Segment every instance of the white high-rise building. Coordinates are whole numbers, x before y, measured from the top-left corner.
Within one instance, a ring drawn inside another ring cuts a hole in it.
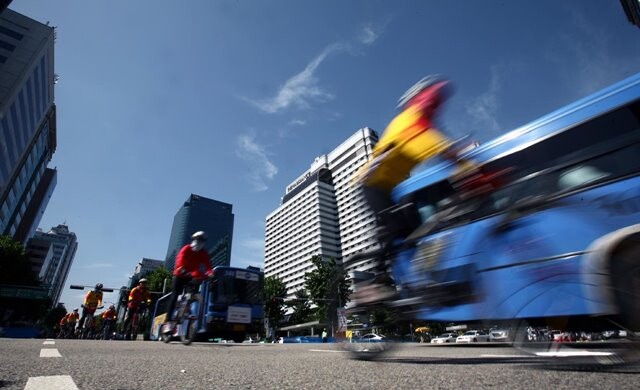
[[[38,230],[34,236],[29,242],[26,248],[33,269],[44,286],[48,287],[53,306],[57,305],[77,250],[78,245],[76,235],[68,229],[67,225],[61,224],[46,232]]]
[[[378,139],[377,133],[371,128],[361,128],[329,154],[316,157],[309,169],[288,185],[280,206],[266,217],[265,250],[265,276],[276,276],[286,284],[288,297],[293,297],[296,291],[304,287],[304,274],[313,270],[311,258],[316,255],[326,258],[333,257],[339,262],[357,252],[369,250],[378,245],[374,235],[375,219],[354,182],[354,177],[358,170],[371,158],[372,149]],[[371,268],[371,264],[365,262],[357,267],[359,271],[366,271]]]

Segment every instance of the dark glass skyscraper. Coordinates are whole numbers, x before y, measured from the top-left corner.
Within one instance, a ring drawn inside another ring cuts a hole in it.
[[[0,235],[8,235],[23,243],[34,234],[56,183],[56,170],[46,168],[56,148],[56,110],[54,102],[54,48],[55,34],[53,28],[6,8],[0,15]]]
[[[192,193],[175,215],[165,262],[167,270],[173,271],[175,263],[175,258],[181,247],[190,242],[190,236],[197,231],[205,231],[208,236],[206,247],[213,265],[230,265],[230,259],[232,243],[234,218],[231,204],[222,202],[197,195]]]

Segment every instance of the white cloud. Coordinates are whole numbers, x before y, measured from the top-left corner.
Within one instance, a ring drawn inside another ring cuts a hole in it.
[[[380,36],[382,31],[375,30],[372,25],[368,25],[363,27],[358,37],[358,41],[366,45],[372,45]]]
[[[473,119],[477,127],[481,128],[485,131],[489,131],[493,133],[499,132],[501,128],[496,118],[496,114],[499,107],[498,98],[498,93],[500,92],[501,84],[499,73],[500,66],[493,66],[491,69],[491,77],[489,86],[487,91],[475,98],[470,103],[466,105],[466,111]]]
[[[295,119],[291,119],[293,120],[289,121],[289,125],[301,126],[306,125],[307,122],[305,120]]]
[[[352,49],[352,44],[354,41],[361,45],[372,45],[381,35],[382,29],[376,29],[371,25],[367,25],[362,28],[355,40],[352,39],[351,42],[337,42],[329,45],[316,57],[306,66],[304,70],[288,79],[281,87],[277,93],[273,98],[260,100],[245,99],[267,113],[274,113],[293,106],[304,109],[309,108],[312,103],[320,103],[325,102],[334,98],[333,94],[325,90],[319,83],[316,73],[318,68],[329,55],[339,51],[348,51]]]
[[[249,169],[248,177],[255,191],[264,191],[268,189],[266,181],[274,178],[278,171],[278,169],[269,159],[264,147],[256,143],[253,136],[247,135],[240,135],[237,139],[237,146],[236,155],[249,164]]]
[[[259,101],[250,101],[262,110],[268,113],[274,113],[291,106],[296,106],[300,108],[308,108],[311,102],[322,102],[333,99],[333,95],[325,90],[318,84],[318,80],[315,73],[320,64],[332,53],[346,48],[343,44],[337,43],[328,46],[315,58],[308,64],[304,70],[287,80],[274,97],[270,99]]]

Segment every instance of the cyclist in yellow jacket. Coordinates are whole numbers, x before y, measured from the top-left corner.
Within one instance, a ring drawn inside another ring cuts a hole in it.
[[[381,247],[380,253],[384,253],[395,237],[406,235],[418,225],[417,214],[409,213],[391,218],[383,218],[382,211],[395,205],[390,194],[398,184],[407,178],[415,166],[433,157],[440,156],[458,162],[461,173],[473,166],[469,163],[460,160],[453,141],[440,132],[434,125],[434,118],[441,106],[451,94],[449,81],[438,75],[431,75],[422,79],[403,94],[398,103],[398,107],[401,111],[389,124],[373,149],[372,158],[362,169],[358,178],[362,193],[372,211],[377,215],[377,237]],[[362,303],[384,299],[393,295],[393,289],[383,287],[387,283],[373,283],[360,291],[356,300]]]
[[[101,283],[97,283],[93,291],[92,289],[86,294],[85,299],[82,305],[83,311],[78,325],[78,329],[82,329],[85,319],[89,315],[93,316],[97,308],[102,307],[103,295],[102,288],[103,290],[103,286]]]

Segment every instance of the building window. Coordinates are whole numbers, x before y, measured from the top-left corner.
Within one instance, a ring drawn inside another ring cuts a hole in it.
[[[2,48],[12,52],[15,50],[16,46],[12,44],[2,40],[0,40],[0,48]]]
[[[23,34],[17,32],[3,26],[0,26],[0,33],[15,39],[17,40],[21,40],[24,36]]]

